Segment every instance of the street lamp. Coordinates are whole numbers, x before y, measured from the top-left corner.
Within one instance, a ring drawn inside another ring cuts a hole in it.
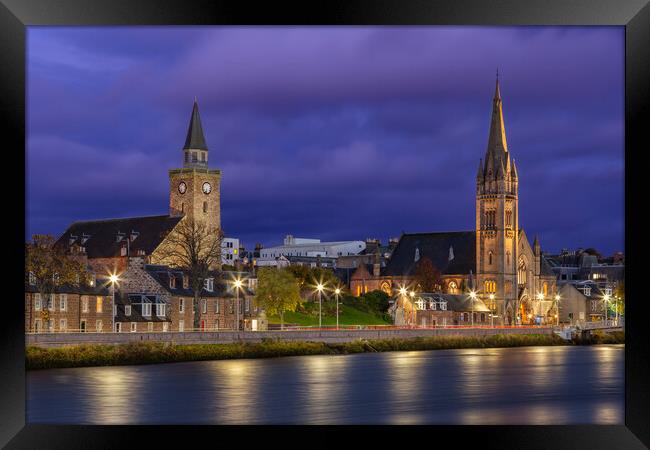
[[[322,292],[324,288],[323,284],[319,283],[316,287],[318,293],[319,305],[319,328],[322,328],[322,300],[321,298]]]
[[[471,300],[471,323],[473,327],[474,325],[474,301],[476,298],[476,292],[474,291],[470,291],[469,295]]]
[[[611,297],[607,294],[606,294],[603,296],[605,308],[604,316],[604,320],[605,326],[607,325],[607,321],[608,317],[607,318],[608,309],[607,309],[609,297]]]
[[[236,292],[236,328],[238,332],[240,328],[240,308],[239,291],[242,286],[242,280],[238,278],[234,281],[234,285]]]
[[[556,326],[559,326],[559,307],[560,295],[558,294],[555,295],[556,307]]]
[[[339,330],[339,296],[341,292],[341,290],[340,288],[336,288],[334,292],[335,292],[336,304],[336,329]]]
[[[113,333],[115,330],[115,285],[118,281],[119,283],[119,278],[117,274],[114,273],[110,275],[109,280],[111,284],[112,290],[111,288],[112,294],[112,309],[111,307],[112,315],[112,323]]]
[[[542,304],[541,303],[544,299],[544,294],[541,292],[540,291],[537,295],[537,300],[540,302],[538,311],[539,311],[541,317],[542,308]]]
[[[494,318],[494,300],[495,296],[492,292],[489,296],[491,303],[491,310],[492,308],[491,315],[491,323],[492,329],[494,326],[493,320]]]

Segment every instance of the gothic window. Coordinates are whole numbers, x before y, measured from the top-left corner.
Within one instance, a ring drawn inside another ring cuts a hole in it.
[[[450,281],[448,285],[448,292],[451,294],[457,294],[458,292],[458,287],[456,282],[454,281]]]
[[[488,264],[491,265],[492,265],[493,252],[491,251],[489,251],[488,260]]]
[[[484,284],[484,289],[486,293],[495,293],[496,291],[496,282],[492,280],[486,280]]]
[[[192,162],[194,163],[198,162],[197,154],[196,152],[192,152]]]
[[[506,210],[506,227],[510,228],[511,226],[512,228],[512,211],[508,210],[507,212]]]
[[[184,213],[184,203],[181,203],[181,212]]]
[[[524,260],[520,258],[518,269],[518,284],[519,286],[523,286],[526,284],[527,280],[527,268]]]
[[[510,253],[508,250],[506,253],[506,261],[507,265],[510,265]]]
[[[207,213],[208,209],[208,204],[207,202],[203,202],[203,212],[206,213]]]
[[[545,282],[543,284],[543,295],[546,296],[548,295],[548,284],[549,283]]]

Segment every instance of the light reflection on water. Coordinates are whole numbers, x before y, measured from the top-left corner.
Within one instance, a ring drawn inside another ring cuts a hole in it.
[[[623,345],[582,347],[534,347],[375,353],[351,355],[323,355],[251,360],[209,361],[154,365],[65,369],[27,372],[28,423],[159,424],[206,423],[270,423],[351,424],[374,423],[409,424],[571,424],[581,423],[623,424]]]

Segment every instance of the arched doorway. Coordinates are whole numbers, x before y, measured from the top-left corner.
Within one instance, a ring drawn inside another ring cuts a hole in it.
[[[519,316],[522,324],[533,324],[535,318],[533,308],[529,298],[526,296],[520,299]]]

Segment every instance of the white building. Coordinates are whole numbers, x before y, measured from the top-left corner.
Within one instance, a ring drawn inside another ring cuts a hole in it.
[[[283,257],[282,260],[286,260],[287,257],[306,257],[337,258],[341,256],[357,255],[367,247],[364,241],[348,241],[322,242],[318,239],[295,238],[291,235],[287,235],[284,240],[284,245],[260,249],[260,256],[257,262],[258,266],[278,266],[278,258]]]
[[[227,265],[234,265],[239,259],[239,253],[240,243],[239,239],[235,238],[228,238],[224,237],[222,240],[221,245],[222,248],[221,255],[222,264]]]

